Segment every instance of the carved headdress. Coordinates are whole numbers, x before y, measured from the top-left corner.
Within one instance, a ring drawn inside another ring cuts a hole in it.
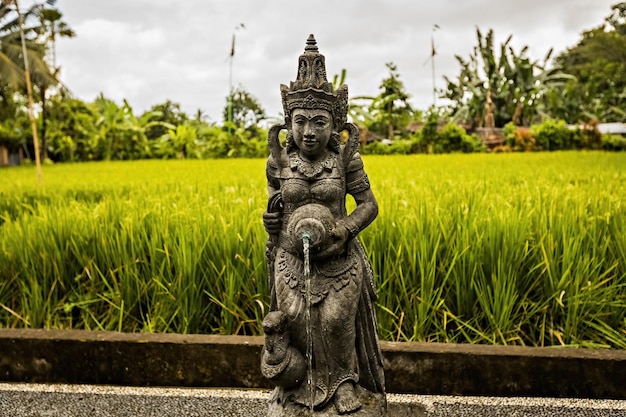
[[[298,70],[296,81],[291,82],[289,88],[285,85],[280,85],[283,107],[286,119],[290,119],[293,110],[298,108],[303,109],[323,109],[330,112],[336,129],[341,129],[347,120],[348,100],[348,89],[346,84],[342,85],[334,91],[332,84],[327,81],[325,58],[319,51],[313,33],[307,39],[304,53],[299,57]]]

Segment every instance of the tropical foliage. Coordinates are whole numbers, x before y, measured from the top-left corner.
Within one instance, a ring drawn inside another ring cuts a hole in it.
[[[0,63],[0,80],[4,89],[10,88],[15,91],[25,87],[24,66],[20,33],[18,22],[18,15],[12,0],[1,0],[0,5]],[[56,81],[48,65],[44,59],[45,47],[40,39],[40,34],[46,29],[41,26],[29,26],[24,29],[26,52],[30,65],[32,78],[35,83],[39,81],[52,83]],[[23,21],[32,21],[43,6],[36,4],[22,14]],[[3,95],[3,105],[9,104],[9,100]]]
[[[362,153],[367,154],[389,155],[394,154],[405,154],[425,153],[434,154],[457,152],[468,153],[485,151],[485,147],[479,137],[474,134],[468,134],[464,128],[455,123],[449,122],[442,122],[443,115],[438,112],[435,108],[430,108],[426,115],[426,119],[421,129],[403,139],[397,139],[388,144],[377,141],[370,143],[362,148]]]
[[[455,80],[444,77],[448,86],[442,95],[453,103],[450,110],[453,120],[466,124],[472,127],[502,127],[510,121],[519,126],[538,121],[545,114],[544,95],[562,85],[570,76],[561,72],[558,67],[549,68],[547,65],[553,50],[548,51],[542,62],[534,61],[526,56],[528,48],[524,47],[517,53],[510,44],[513,36],[508,37],[497,49],[494,43],[494,32],[490,29],[484,36],[478,28],[476,32],[478,43],[468,59],[455,56],[461,67],[460,73]]]
[[[558,56],[556,62],[562,69],[576,77],[565,85],[565,91],[552,93],[549,99],[549,110],[554,117],[565,119],[573,123],[579,121],[601,120],[605,122],[623,122],[626,118],[626,1],[612,6],[612,12],[601,25],[583,33],[578,44]]]
[[[58,79],[59,68],[56,64],[56,41],[58,37],[74,37],[74,33],[62,19],[62,13],[53,7],[57,0],[49,0],[44,4],[36,3],[24,12],[18,13],[16,7],[19,3],[9,0],[1,0],[0,6],[0,114],[4,122],[1,130],[5,131],[3,143],[10,148],[22,147],[27,150],[26,145],[27,133],[21,129],[20,119],[25,117],[25,104],[20,102],[19,96],[26,96],[26,75],[25,68],[29,68],[29,77],[32,83],[32,92],[41,109],[39,125],[42,140],[43,158],[47,160],[47,125],[49,109],[47,103],[51,90],[61,91]],[[28,66],[24,62],[24,49]],[[22,46],[22,35],[25,41]]]
[[[231,107],[227,103],[223,111],[224,121],[227,123],[230,111],[231,122],[236,126],[250,131],[257,134],[256,129],[260,122],[266,119],[265,111],[257,99],[240,85],[233,90],[230,98]]]
[[[264,130],[257,127],[254,135],[243,127],[234,126],[230,131],[225,127],[210,124],[200,119],[190,119],[179,110],[179,105],[168,100],[137,116],[128,102],[124,100],[121,105],[100,95],[93,103],[86,103],[74,98],[58,96],[50,102],[50,121],[48,127],[50,157],[56,161],[68,162],[77,161],[128,160],[157,158],[162,159],[240,157],[265,157],[267,152]]]
[[[397,67],[394,63],[390,62],[385,65],[389,71],[388,77],[382,80],[379,88],[381,89],[379,95],[373,97],[367,110],[369,114],[369,121],[366,125],[368,129],[390,140],[394,140],[397,134],[403,134],[408,123],[413,120],[416,115],[408,100],[410,97],[406,90],[398,72]]]
[[[498,150],[503,151],[554,151],[575,149],[580,150],[594,150],[603,149],[609,151],[618,151],[625,150],[626,138],[620,135],[602,134],[598,132],[594,123],[581,125],[575,128],[570,127],[563,120],[545,119],[542,123],[526,127],[519,127],[510,122],[504,127],[503,131],[506,138],[506,146]]]

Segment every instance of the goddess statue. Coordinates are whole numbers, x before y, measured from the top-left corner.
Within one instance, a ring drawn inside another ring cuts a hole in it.
[[[377,217],[378,207],[358,151],[359,139],[357,126],[347,122],[348,92],[346,84],[335,89],[327,80],[325,58],[319,53],[315,37],[310,34],[303,54],[299,58],[296,81],[280,87],[285,118],[284,123],[271,127],[268,136],[270,155],[267,162],[268,207],[262,218],[268,235],[267,250],[271,311],[263,321],[265,341],[261,362],[262,374],[276,385],[270,403],[269,416],[305,415],[307,411],[317,415],[381,416],[386,414],[386,404],[382,358],[378,340],[374,303],[376,295],[373,273],[357,235]],[[347,214],[346,195],[351,195],[356,203],[355,209]],[[287,130],[286,143],[282,145],[278,137],[281,130]],[[342,144],[340,132],[348,132],[346,141]]]

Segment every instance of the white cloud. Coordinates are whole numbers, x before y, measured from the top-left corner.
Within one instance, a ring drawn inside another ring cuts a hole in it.
[[[528,44],[531,57],[539,60],[553,46],[558,53],[576,44],[582,31],[599,25],[609,13],[614,0],[528,0],[521,2],[494,0],[444,0],[426,3],[409,0],[354,0],[306,2],[283,0],[249,1],[188,0],[177,2],[166,0],[109,0],[105,2],[92,0],[59,0],[56,5],[64,14],[64,19],[77,33],[77,38],[59,40],[58,55],[63,80],[76,95],[90,101],[100,92],[117,101],[125,97],[138,112],[169,99],[180,104],[185,111],[192,113],[201,108],[214,120],[220,120],[228,91],[229,65],[228,58],[233,32],[236,36],[236,53],[232,69],[233,85],[241,85],[258,98],[271,117],[281,112],[279,85],[295,79],[298,56],[302,53],[308,33],[315,33],[321,51],[326,57],[329,77],[345,68],[351,96],[377,94],[381,80],[387,75],[386,62],[395,62],[403,81],[417,107],[426,108],[432,103],[432,77],[429,56],[433,24],[441,26],[434,34],[438,54],[435,61],[437,86],[443,87],[443,74],[453,77],[459,72],[454,54],[467,57],[476,42],[475,28],[494,29],[498,45],[511,33],[516,50]],[[246,29],[234,29],[243,22]]]

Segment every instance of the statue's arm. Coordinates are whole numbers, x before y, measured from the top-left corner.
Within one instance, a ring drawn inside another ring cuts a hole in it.
[[[346,218],[341,221],[342,225],[348,230],[349,238],[353,238],[370,224],[376,217],[378,213],[378,205],[374,195],[371,189],[366,190],[355,194],[352,194],[357,205],[353,212],[349,214]]]
[[[361,158],[357,151],[350,162],[346,171],[346,188],[348,193],[353,196],[356,203],[356,207],[354,211],[347,216],[341,223],[348,231],[350,239],[354,237],[371,223],[376,217],[378,213],[378,204],[370,186],[369,180],[365,172]]]
[[[263,214],[263,221],[266,232],[271,235],[279,235],[282,224],[282,198],[280,190],[280,183],[276,175],[277,169],[278,169],[270,155],[266,167],[266,171],[268,195],[268,200],[267,209]]]

